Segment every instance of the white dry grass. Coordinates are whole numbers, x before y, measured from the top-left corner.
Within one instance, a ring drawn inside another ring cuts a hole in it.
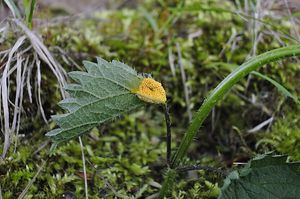
[[[88,186],[87,179],[86,166],[86,162],[84,152],[84,148],[80,135],[79,137],[79,141],[82,155],[83,169],[84,177],[85,193],[85,198],[88,199]]]
[[[22,105],[24,98],[24,92],[27,92],[29,102],[33,103],[33,96],[37,96],[36,98],[38,108],[45,122],[47,122],[47,120],[43,110],[41,94],[42,74],[41,66],[48,66],[56,78],[59,86],[61,95],[64,99],[65,95],[63,88],[65,84],[67,75],[63,68],[54,58],[48,49],[43,43],[36,33],[30,30],[20,20],[14,19],[0,23],[0,45],[5,39],[7,32],[14,33],[16,40],[10,49],[7,49],[0,51],[0,91],[1,95],[0,100],[0,112],[1,132],[3,133],[4,141],[2,156],[4,159],[13,140],[15,140],[15,149],[21,120],[21,116],[23,109]],[[33,94],[32,91],[32,80],[36,80],[37,89],[37,93]],[[36,74],[31,73],[35,67]]]
[[[232,35],[228,40],[224,48],[219,52],[221,57],[227,49],[225,48],[230,45],[230,51],[232,52],[241,47],[236,44],[241,40],[240,36],[247,32],[251,33],[252,39],[252,48],[247,58],[251,57],[256,56],[257,52],[257,47],[259,44],[264,42],[264,35],[272,35],[275,41],[277,41],[282,47],[287,45],[282,41],[286,39],[290,40],[296,43],[300,43],[299,33],[300,17],[293,16],[294,13],[300,12],[300,0],[259,0],[255,1],[247,0],[235,0],[236,7],[235,12],[238,16],[244,20],[245,24],[245,30],[237,33],[234,28]],[[282,23],[282,21],[289,22],[290,24],[290,32],[286,32],[280,29],[280,25],[278,25],[278,22]]]
[[[18,197],[18,199],[20,199],[24,198],[28,191],[35,181],[36,179],[44,168],[45,167],[48,160],[48,158],[45,162],[44,160],[41,166],[40,166],[38,170],[34,176],[28,183],[21,193]]]
[[[189,123],[192,119],[192,115],[190,101],[190,92],[191,88],[188,86],[187,81],[187,80],[183,63],[182,59],[181,48],[179,44],[180,43],[176,43],[176,47],[178,56],[178,63],[180,70],[181,76],[184,92],[186,106],[189,120]]]
[[[236,0],[236,12],[245,22],[245,32],[251,33],[252,37],[252,48],[248,55],[247,60],[251,57],[255,57],[257,54],[257,46],[261,43],[265,43],[264,38],[271,35],[276,42],[281,46],[289,45],[283,41],[285,40],[289,40],[293,43],[298,44],[300,43],[300,18],[293,14],[299,12],[300,12],[300,0],[259,0],[255,1],[247,0]],[[267,125],[271,125],[274,119],[275,113],[267,110],[263,104],[258,100],[254,102],[250,99],[246,99],[254,105],[258,107],[262,107],[262,112],[266,112],[270,117],[270,119],[263,121],[259,124],[248,131],[249,133],[253,133]],[[237,44],[239,40],[239,35],[234,31],[225,46],[231,45],[230,49],[232,53],[233,51],[240,48]],[[280,25],[276,24],[278,23],[282,24],[283,21],[285,25],[289,24],[291,30],[287,31],[280,29]],[[252,75],[250,74],[247,80],[246,91],[252,80]],[[224,55],[225,47],[221,50],[220,56]],[[300,59],[294,58],[298,63],[300,63]],[[260,98],[252,94],[256,99]]]

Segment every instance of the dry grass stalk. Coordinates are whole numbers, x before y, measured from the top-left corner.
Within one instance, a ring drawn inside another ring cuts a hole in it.
[[[1,106],[0,107],[1,117],[0,115],[1,128],[4,138],[4,143],[2,155],[4,159],[14,137],[18,135],[21,119],[23,97],[24,95],[24,88],[28,89],[27,90],[29,100],[32,104],[33,98],[31,80],[33,78],[32,73],[33,68],[36,67],[36,71],[37,99],[36,101],[43,119],[47,122],[46,116],[42,105],[41,90],[42,79],[41,78],[41,60],[49,67],[57,79],[62,97],[65,98],[65,93],[63,89],[66,81],[67,74],[61,65],[55,61],[55,60],[48,49],[37,35],[26,27],[20,20],[12,19],[11,27],[10,31],[14,31],[15,35],[20,34],[12,48],[0,51],[0,64],[5,63],[0,66],[1,73],[0,90],[1,95],[0,102]],[[5,23],[4,28],[0,28],[0,32],[9,31],[7,26]],[[14,96],[14,102],[10,101],[12,96]],[[4,40],[0,36],[0,43]],[[15,80],[11,79],[15,76]],[[16,148],[16,142],[15,143],[15,150]]]

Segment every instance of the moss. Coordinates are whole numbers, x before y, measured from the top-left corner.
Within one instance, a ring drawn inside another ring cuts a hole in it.
[[[290,161],[299,161],[300,159],[300,118],[298,113],[296,112],[300,109],[299,104],[294,110],[285,114],[276,120],[270,132],[262,134],[262,137],[256,145],[260,149],[265,150],[269,148],[273,149],[282,154],[287,154]]]
[[[220,0],[201,1],[202,8],[198,8],[199,1],[192,0],[186,1],[186,5],[197,10],[176,10],[178,1],[145,1],[141,6],[146,10],[130,9],[111,10],[97,13],[90,19],[78,19],[69,25],[55,25],[39,30],[44,41],[56,58],[67,71],[80,70],[74,64],[65,62],[67,56],[79,63],[83,60],[91,60],[98,56],[108,60],[117,59],[135,67],[137,71],[151,73],[154,78],[160,81],[166,90],[171,109],[173,141],[172,146],[174,150],[181,139],[189,123],[178,58],[177,43],[180,47],[190,93],[190,106],[193,111],[198,108],[210,90],[238,65],[244,62],[253,46],[253,32],[240,17],[224,12],[215,12],[214,8],[219,6]],[[288,154],[292,160],[299,160],[299,112],[290,101],[285,102],[286,109],[282,109],[283,98],[270,83],[251,77],[240,82],[215,109],[214,115],[208,118],[195,141],[186,160],[187,164],[201,164],[224,169],[231,166],[233,161],[241,160],[246,161],[252,153],[274,150]],[[143,198],[159,191],[156,185],[162,181],[163,171],[166,167],[165,155],[166,151],[164,118],[161,107],[149,106],[144,110],[94,129],[91,134],[83,137],[86,159],[89,191],[91,198],[113,198],[117,195],[130,197],[139,195]],[[20,134],[25,136],[20,138],[16,153],[11,150],[6,160],[1,162],[0,171],[2,198],[16,198],[36,173],[43,160],[48,162],[29,190],[27,198],[59,198],[63,196],[80,198],[84,197],[83,170],[79,143],[75,140],[60,146],[53,156],[48,157],[49,144],[45,146],[46,139],[44,133],[56,124],[45,125],[36,113],[37,107],[24,99],[23,107],[26,107]],[[191,179],[185,171],[177,177],[176,189],[172,193],[173,198],[216,198],[221,178],[218,173],[201,170],[194,173],[196,179]],[[260,71],[283,84],[294,93],[300,93],[299,64],[289,60],[266,66]],[[42,97],[47,117],[61,111],[56,104],[59,100],[56,78],[47,75],[42,77]],[[278,116],[270,132],[263,132],[258,136],[247,136],[246,131],[270,116],[262,108],[263,106]],[[257,45],[257,54],[282,45],[271,35],[263,34],[261,42]],[[288,32],[289,28],[285,20],[266,18],[266,22],[275,24],[279,33]],[[6,49],[14,43],[16,35],[10,33],[0,50]],[[169,57],[174,57],[175,73],[171,73]],[[224,6],[222,0],[222,8],[229,10],[235,6],[228,1]],[[261,28],[261,33],[275,27],[266,25]],[[283,37],[281,38],[287,45],[294,42]],[[236,35],[233,43],[228,42],[233,35]],[[256,99],[256,103],[252,103],[251,99]],[[242,143],[244,138],[247,146]],[[145,17],[148,12],[150,18]],[[57,46],[65,52],[59,51]],[[254,148],[257,142],[258,148]]]

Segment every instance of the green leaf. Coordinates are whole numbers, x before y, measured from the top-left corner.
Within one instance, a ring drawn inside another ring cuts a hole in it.
[[[23,4],[25,12],[25,20],[29,28],[32,29],[32,22],[33,12],[36,6],[36,2],[37,4],[36,0],[23,0]]]
[[[98,63],[94,63],[85,61],[83,63],[88,72],[81,72],[77,71],[69,73],[69,76],[79,84],[69,84],[65,89],[70,94],[70,98],[65,99],[58,104],[69,112],[65,114],[52,116],[53,120],[58,124],[59,128],[53,130],[45,134],[53,140],[55,144],[72,139],[90,130],[94,127],[104,122],[115,118],[123,114],[138,108],[144,104],[136,95],[131,92],[137,88],[143,77],[138,75],[136,71],[125,64],[117,61],[108,62],[100,58],[96,58]]]
[[[21,16],[20,12],[18,8],[14,2],[13,0],[4,0],[4,1],[7,5],[11,11],[14,17],[17,18],[21,18]]]
[[[300,194],[300,162],[287,163],[287,156],[272,156],[272,154],[266,154],[264,155],[260,155],[255,158],[248,163],[244,168],[238,171],[234,171],[229,174],[225,180],[218,199],[233,199],[238,198],[249,199],[256,198],[254,199],[279,198],[299,198]]]
[[[258,72],[254,71],[250,73],[253,74],[266,80],[273,84],[278,90],[280,92],[286,97],[290,97],[292,99],[296,102],[300,102],[299,101],[298,97],[294,95],[289,91],[282,85],[277,82],[269,77]]]

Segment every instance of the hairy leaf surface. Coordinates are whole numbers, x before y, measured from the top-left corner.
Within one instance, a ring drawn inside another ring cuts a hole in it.
[[[108,62],[100,58],[96,58],[98,63],[94,63],[86,61],[83,62],[87,72],[81,72],[77,71],[69,73],[69,76],[77,83],[67,85],[66,90],[70,96],[58,104],[63,108],[69,112],[61,115],[56,115],[52,117],[59,127],[45,134],[50,137],[56,144],[73,138],[85,133],[97,125],[112,119],[137,108],[143,105],[143,102],[134,94],[131,91],[136,89],[141,81],[142,76],[138,75],[136,71],[127,65],[117,61]]]
[[[234,171],[229,174],[225,180],[222,189],[219,199],[237,199],[241,198],[246,199],[279,199],[286,198],[294,199],[299,198],[300,194],[300,163],[286,163],[287,157],[285,156],[273,156],[269,154],[258,156],[252,160],[242,169],[238,171]]]

